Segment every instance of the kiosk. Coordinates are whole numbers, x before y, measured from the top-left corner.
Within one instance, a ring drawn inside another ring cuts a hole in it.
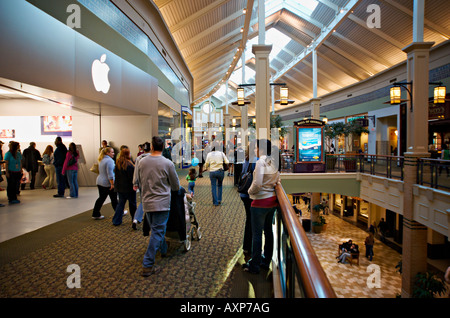
[[[305,119],[294,123],[294,127],[296,131],[296,161],[294,164],[294,173],[306,173],[325,172],[326,170],[323,143],[324,145],[324,128],[325,124],[323,121],[315,119]]]

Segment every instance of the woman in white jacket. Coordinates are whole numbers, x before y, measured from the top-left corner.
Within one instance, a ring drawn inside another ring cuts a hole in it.
[[[252,237],[252,257],[247,263],[243,265],[244,270],[255,274],[259,273],[261,267],[265,269],[269,268],[272,256],[273,244],[272,224],[274,213],[278,205],[275,189],[275,185],[279,182],[280,176],[277,161],[272,155],[272,149],[271,142],[265,139],[257,140],[256,150],[258,159],[253,174],[253,180],[248,192],[252,200],[251,209]],[[262,256],[262,231],[265,237],[264,254]],[[274,156],[279,155],[274,153]]]

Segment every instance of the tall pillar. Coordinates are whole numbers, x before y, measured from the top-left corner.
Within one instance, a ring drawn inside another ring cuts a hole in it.
[[[319,98],[314,98],[310,100],[311,102],[311,118],[320,120],[320,103],[321,99]]]
[[[416,273],[427,271],[427,228],[414,220],[414,205],[413,184],[417,184],[417,159],[423,157],[429,157],[428,148],[428,106],[429,84],[429,51],[433,44],[429,42],[415,42],[403,49],[407,56],[407,81],[412,83],[412,99],[407,107],[408,116],[407,123],[407,152],[404,153],[405,160],[404,171],[404,195],[403,228],[402,269],[402,297],[407,298],[412,296],[414,282]]]
[[[247,132],[248,128],[248,108],[247,104],[244,104],[241,108],[241,133],[242,143],[243,149],[246,149],[246,145],[248,144],[248,136]],[[245,49],[242,54],[242,83],[245,84],[246,80],[245,72],[246,62]]]
[[[255,104],[256,112],[256,130],[257,138],[263,138],[270,139],[270,78],[269,59],[269,55],[272,49],[272,45],[253,45],[252,50],[256,60],[256,72],[255,76],[256,92],[255,96],[256,98]]]

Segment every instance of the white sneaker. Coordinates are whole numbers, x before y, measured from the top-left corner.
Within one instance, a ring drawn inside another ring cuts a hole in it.
[[[128,212],[128,210],[124,210],[123,216],[124,214],[125,216]]]
[[[92,217],[92,219],[97,220],[101,220],[105,218],[102,214],[100,217]]]

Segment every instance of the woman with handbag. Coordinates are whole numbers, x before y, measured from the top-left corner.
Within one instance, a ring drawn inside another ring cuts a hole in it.
[[[248,147],[247,147],[245,160],[244,161],[241,174],[239,178],[239,182],[238,191],[240,193],[240,197],[244,205],[246,215],[246,219],[244,231],[243,248],[244,254],[250,254],[252,249],[252,237],[251,218],[251,214],[250,210],[252,201],[248,193],[249,186],[251,185],[252,180],[253,172],[255,168],[257,158],[255,153],[255,149],[256,141],[252,141]]]
[[[224,177],[224,171],[228,170],[228,166],[229,162],[225,155],[219,148],[219,144],[215,141],[212,145],[211,152],[208,153],[205,164],[205,170],[210,169],[210,176],[213,205],[216,206],[220,205],[222,200],[222,185]]]
[[[78,184],[77,180],[78,166],[78,162],[79,154],[76,147],[75,143],[69,143],[69,148],[63,165],[62,172],[62,176],[66,175],[69,183],[70,189],[70,196],[66,198],[78,198]]]
[[[278,182],[280,177],[279,168],[276,163],[278,161],[271,155],[278,155],[273,150],[270,140],[264,139],[258,139],[256,147],[256,154],[258,158],[253,175],[252,183],[248,191],[249,195],[252,200],[250,211],[251,211],[252,237],[252,257],[248,262],[243,265],[245,271],[256,274],[259,273],[261,267],[265,269],[269,269],[273,251],[273,239],[272,224],[274,213],[278,205],[277,197],[275,191],[275,187]],[[262,245],[263,241],[262,237],[264,231],[264,248]],[[264,250],[264,255],[261,251]]]

